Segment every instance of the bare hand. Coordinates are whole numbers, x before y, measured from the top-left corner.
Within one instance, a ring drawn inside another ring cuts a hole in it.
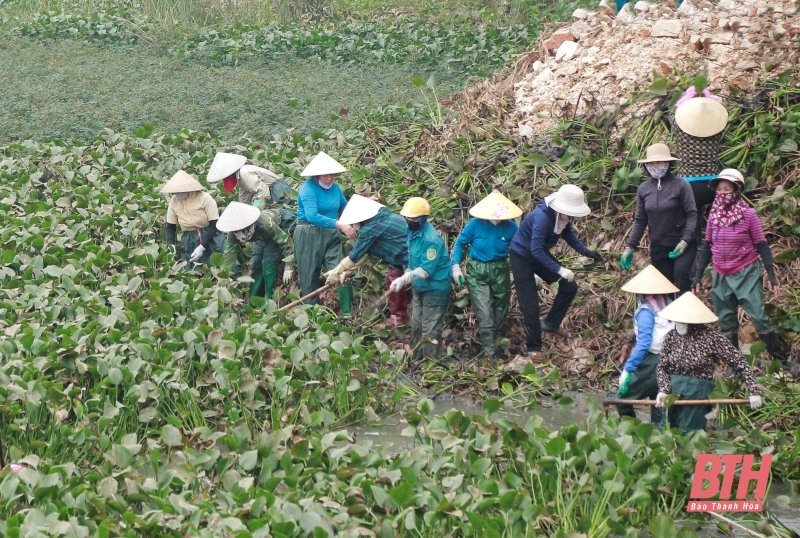
[[[349,239],[354,241],[357,237],[357,233],[355,229],[350,225],[336,224],[337,227],[343,235],[345,235]]]
[[[701,285],[702,284],[698,283],[693,286],[692,290],[695,295],[699,295],[701,292]]]
[[[381,198],[381,195],[378,193],[374,193],[371,197],[370,195],[370,199],[374,201],[379,202]]]
[[[779,285],[773,285],[771,282],[767,281],[766,285],[768,289],[771,289],[774,293],[774,294],[777,299],[780,295],[780,289]]]

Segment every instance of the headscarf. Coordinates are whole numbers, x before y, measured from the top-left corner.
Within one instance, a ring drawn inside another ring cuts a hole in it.
[[[717,193],[710,211],[708,220],[713,226],[723,228],[728,227],[738,222],[744,218],[745,211],[750,207],[742,197],[739,191],[731,193]]]
[[[686,101],[690,99],[698,96],[697,89],[693,86],[689,86],[686,90],[684,95],[675,103],[674,107],[677,108]],[[707,88],[702,90],[702,96],[711,99],[716,100],[716,96],[713,94]]]
[[[658,313],[669,304],[672,302],[671,296],[663,294],[639,294],[639,300],[640,304],[647,303],[652,308],[653,312]]]

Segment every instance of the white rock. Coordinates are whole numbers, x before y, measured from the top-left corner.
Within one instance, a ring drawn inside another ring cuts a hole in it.
[[[580,20],[584,20],[588,18],[588,12],[584,9],[580,9],[580,8],[575,10],[572,14],[573,18]]]
[[[617,13],[616,19],[617,21],[626,22],[630,22],[635,20],[635,14],[629,9],[629,4],[625,4],[621,10]]]
[[[677,20],[662,20],[657,21],[653,26],[651,30],[651,36],[654,37],[673,37],[671,38],[681,37],[684,31],[684,26],[682,22]]]
[[[717,34],[712,34],[712,43],[719,44],[728,44],[732,39],[735,33],[731,31],[724,31]]]
[[[542,68],[544,65],[541,61],[537,60],[533,63],[532,67],[532,71],[535,72],[537,72],[542,69]]]
[[[579,51],[580,47],[577,42],[569,41],[565,41],[559,48],[556,53],[555,58],[556,61],[568,61],[574,57]]]
[[[678,11],[685,14],[690,15],[698,12],[698,8],[695,6],[691,0],[684,0],[678,8]]]
[[[647,2],[642,0],[638,0],[634,6],[634,11],[639,12],[647,12],[650,8],[650,4]]]
[[[553,81],[555,77],[553,72],[550,68],[545,68],[537,77],[535,77],[530,86],[534,88],[543,85]]]

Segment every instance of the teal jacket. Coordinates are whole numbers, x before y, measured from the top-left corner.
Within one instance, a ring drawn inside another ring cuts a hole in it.
[[[429,275],[427,279],[414,281],[411,285],[415,291],[449,291],[451,286],[450,281],[451,261],[446,245],[443,239],[430,223],[426,223],[421,230],[414,232],[408,231],[408,268],[412,270],[420,267]]]

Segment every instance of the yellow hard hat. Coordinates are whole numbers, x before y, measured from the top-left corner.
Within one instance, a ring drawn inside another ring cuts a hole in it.
[[[412,197],[406,201],[400,213],[403,217],[413,217],[426,216],[431,214],[430,205],[427,200],[421,197]]]

